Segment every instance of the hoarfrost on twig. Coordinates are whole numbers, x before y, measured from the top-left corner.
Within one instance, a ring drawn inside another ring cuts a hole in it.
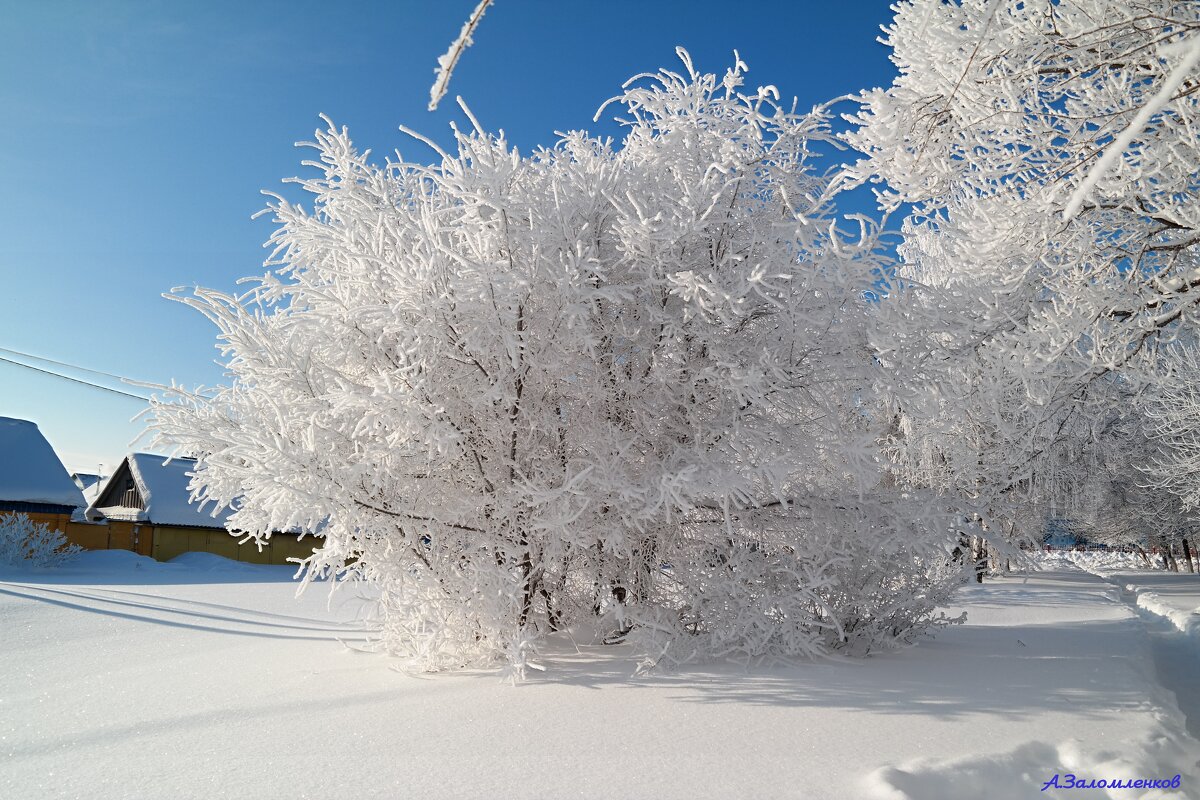
[[[438,58],[438,67],[435,71],[436,78],[430,90],[430,102],[427,110],[434,111],[446,93],[453,72],[462,54],[473,42],[472,36],[492,0],[480,0],[472,14],[463,26],[458,37],[450,46],[447,52]]]

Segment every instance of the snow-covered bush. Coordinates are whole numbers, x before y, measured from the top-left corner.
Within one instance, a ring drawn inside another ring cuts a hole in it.
[[[0,514],[0,565],[10,566],[57,567],[66,563],[82,550],[79,546],[69,543],[64,534],[41,523],[35,523],[25,513]]]
[[[812,497],[784,511],[751,510],[740,515],[732,536],[717,544],[710,536],[680,537],[656,588],[655,602],[632,607],[627,614],[635,624],[631,633],[654,662],[681,663],[696,657],[723,656],[748,661],[800,654],[814,656],[836,650],[858,655],[908,644],[931,629],[962,621],[938,611],[962,583],[970,563],[953,559],[945,546],[970,527],[931,496],[916,497],[876,491],[870,498],[844,496],[835,500]]]
[[[703,655],[785,656],[906,641],[935,621],[934,606],[957,579],[947,553],[955,537],[946,521],[878,510],[887,503],[869,499],[884,479],[877,456],[876,361],[867,342],[876,307],[867,297],[883,261],[874,228],[864,219],[844,234],[833,221],[841,181],[812,167],[811,142],[830,139],[825,110],[799,115],[780,106],[773,86],[744,95],[741,61],[723,77],[698,73],[681,50],[686,72],[638,76],[618,99],[628,114],[622,147],[577,131],[526,157],[476,123],[437,164],[372,163],[332,124],[316,136],[318,175],[297,181],[315,199],[312,212],[279,199],[272,268],[240,298],[204,290],[183,299],[216,323],[231,384],[208,392],[174,388],[152,406],[160,440],[199,456],[193,486],[199,498],[235,507],[229,526],[265,538],[277,530],[322,530],[326,544],[306,562],[311,575],[332,571],[379,585],[386,646],[430,670],[506,661],[519,668],[542,635],[601,613],[670,662]]]

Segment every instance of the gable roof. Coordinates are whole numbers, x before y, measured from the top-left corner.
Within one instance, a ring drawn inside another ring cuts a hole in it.
[[[212,514],[213,506],[209,502],[202,510],[199,504],[191,502],[188,486],[196,461],[189,458],[175,457],[168,461],[168,456],[135,452],[127,456],[104,484],[98,496],[87,509],[87,517],[92,520],[102,516],[112,519],[141,522],[149,524],[223,529],[232,511],[226,508],[216,515]],[[126,488],[132,482],[135,491],[131,495]]]
[[[53,505],[73,508],[86,506],[83,496],[58,457],[35,423],[30,421],[0,416],[0,502]]]

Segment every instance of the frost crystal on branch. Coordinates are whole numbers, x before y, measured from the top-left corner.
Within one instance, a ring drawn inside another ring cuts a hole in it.
[[[447,52],[438,58],[438,67],[435,71],[436,79],[430,90],[429,111],[434,111],[446,93],[454,70],[464,51],[473,44],[472,35],[479,24],[486,10],[494,0],[481,0],[472,14],[464,24],[457,39],[450,46]]]

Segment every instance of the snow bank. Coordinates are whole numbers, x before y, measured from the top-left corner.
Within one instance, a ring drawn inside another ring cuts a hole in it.
[[[276,577],[282,572],[295,573],[298,568],[294,565],[272,565],[243,562],[229,559],[219,555],[205,552],[186,552],[167,562],[171,565],[197,571],[238,574],[243,575]]]
[[[0,585],[6,580],[23,582],[64,582],[74,584],[164,586],[186,584],[252,584],[285,583],[293,593],[298,587],[294,580],[296,569],[294,565],[247,564],[208,553],[186,553],[166,563],[126,550],[85,550],[75,554],[65,565],[50,570],[23,565],[9,566],[0,565]]]
[[[1126,584],[1125,589],[1136,596],[1137,606],[1149,612],[1165,618],[1183,633],[1194,636],[1200,634],[1200,595],[1200,584],[1196,588],[1197,595],[1176,595],[1165,597],[1159,593],[1134,584]],[[1188,607],[1179,608],[1181,601]]]
[[[1187,723],[1172,693],[1158,682],[1148,634],[1109,582],[1079,571],[1076,562],[1112,564],[1125,563],[1119,554],[1054,553],[1038,559],[1043,571],[1024,577],[1001,578],[967,591],[968,631],[974,626],[998,639],[981,650],[1000,653],[1006,639],[1016,645],[1006,659],[976,661],[972,669],[980,703],[1013,704],[1030,724],[1023,740],[992,722],[987,726],[995,735],[990,747],[949,757],[925,755],[874,769],[861,781],[858,796],[872,800],[947,800],[971,797],[1005,800],[1078,797],[1067,776],[1083,781],[1169,780],[1180,773],[1182,790],[1094,788],[1084,794],[1098,798],[1178,798],[1196,790],[1200,778],[1193,773],[1200,747],[1187,733]],[[1075,706],[1078,715],[1074,727],[1054,723],[1052,696]],[[1115,733],[1103,731],[1109,714],[1124,716],[1126,724]],[[1124,660],[1123,677],[1108,671]],[[1058,775],[1058,787],[1045,785]],[[1055,563],[1065,567],[1057,572],[1050,570]],[[1061,673],[1052,665],[1062,659]]]
[[[1032,561],[1041,570],[1059,570],[1073,567],[1104,577],[1116,572],[1131,571],[1153,571],[1161,568],[1152,564],[1148,566],[1146,561],[1138,554],[1111,550],[1099,551],[1058,550],[1035,554]]]

